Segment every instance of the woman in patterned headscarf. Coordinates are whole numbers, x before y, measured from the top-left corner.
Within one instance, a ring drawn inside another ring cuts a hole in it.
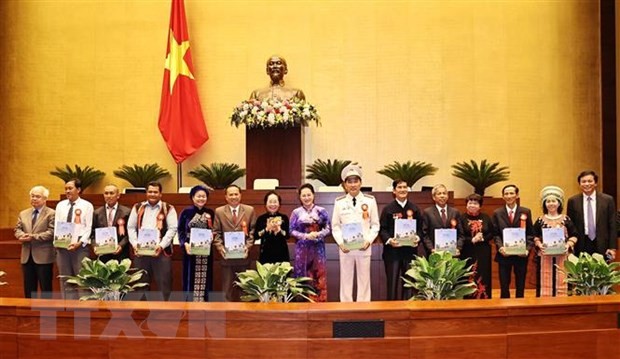
[[[534,242],[538,253],[537,262],[538,266],[537,277],[537,296],[567,296],[567,285],[564,275],[559,271],[556,265],[562,268],[568,252],[572,252],[577,241],[577,231],[571,219],[562,213],[564,201],[564,193],[562,189],[556,186],[547,186],[542,189],[541,194],[542,209],[544,214],[534,222]]]

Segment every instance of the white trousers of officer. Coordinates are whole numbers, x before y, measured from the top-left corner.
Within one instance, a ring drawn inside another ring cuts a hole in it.
[[[357,291],[356,302],[371,302],[371,291],[370,270],[371,258],[370,253],[365,253],[358,250],[353,250],[346,254],[339,250],[340,268],[340,302],[353,302],[353,288],[354,272],[356,273],[357,285]],[[368,248],[367,251],[370,252],[372,248]]]

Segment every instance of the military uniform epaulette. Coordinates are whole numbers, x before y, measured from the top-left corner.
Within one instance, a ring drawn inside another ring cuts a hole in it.
[[[372,199],[376,198],[372,195],[367,194],[363,194],[365,198],[366,197]]]
[[[340,196],[335,199],[336,201],[341,200],[347,197],[345,196],[347,195],[344,195]]]

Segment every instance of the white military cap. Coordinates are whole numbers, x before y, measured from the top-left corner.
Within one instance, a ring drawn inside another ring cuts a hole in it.
[[[347,178],[351,176],[356,176],[360,178],[361,181],[362,177],[362,171],[360,166],[356,164],[349,164],[342,170],[341,174],[341,178],[343,182],[346,181]]]

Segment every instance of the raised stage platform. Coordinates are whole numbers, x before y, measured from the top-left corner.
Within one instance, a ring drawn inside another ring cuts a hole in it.
[[[266,304],[252,303],[89,302],[0,298],[0,358],[133,358],[271,358],[373,358],[528,358],[620,358],[620,332],[619,328],[620,296],[600,297],[529,298],[508,300],[419,302],[323,303]]]

